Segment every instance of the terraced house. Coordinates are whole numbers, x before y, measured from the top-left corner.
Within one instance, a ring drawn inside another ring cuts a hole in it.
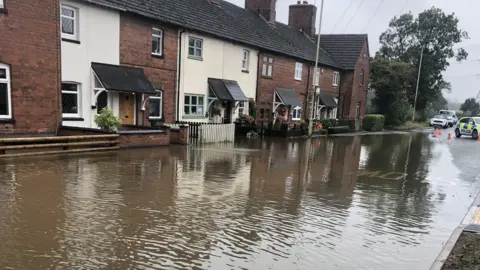
[[[360,119],[366,107],[366,86],[369,79],[368,42],[366,35],[323,35],[320,53],[320,68],[314,72],[314,62],[317,51],[315,25],[316,7],[304,1],[290,6],[288,25],[276,21],[276,0],[245,0],[245,9],[222,0],[147,0],[141,1],[119,0],[34,0],[22,1],[0,0],[0,35],[10,37],[0,40],[0,133],[55,133],[60,124],[76,127],[96,128],[94,117],[104,108],[111,108],[126,125],[148,125],[160,122],[189,121],[230,123],[243,114],[250,114],[260,121],[272,121],[280,108],[287,108],[289,120],[296,121],[309,117],[305,111],[314,105],[314,118],[338,118]],[[35,42],[26,42],[28,32],[40,33]],[[30,31],[13,31],[20,22]],[[314,73],[319,74],[314,88],[311,84]],[[20,57],[15,48],[19,46],[25,47]],[[51,37],[54,42],[42,42],[45,36]],[[40,63],[47,63],[38,74]],[[22,15],[33,20],[21,20]]]

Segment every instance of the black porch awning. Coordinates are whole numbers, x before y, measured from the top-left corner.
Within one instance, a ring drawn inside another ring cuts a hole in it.
[[[232,101],[248,101],[248,99],[236,81],[230,80],[218,79],[212,78],[208,78],[208,82],[209,86],[216,95],[219,100]]]
[[[320,100],[324,106],[325,105],[326,107],[333,108],[338,107],[338,105],[334,98],[334,96],[330,94],[325,92],[321,92],[320,95]]]
[[[131,92],[151,94],[155,94],[156,92],[151,82],[149,81],[144,73],[143,69],[131,67],[114,65],[98,63],[92,63],[92,68],[98,78],[105,88],[107,90],[125,92]]]
[[[285,88],[275,87],[275,91],[283,103],[285,105],[302,107],[302,103],[298,96],[294,90],[294,89]]]

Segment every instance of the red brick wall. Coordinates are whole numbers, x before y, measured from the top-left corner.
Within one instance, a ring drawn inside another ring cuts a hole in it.
[[[170,130],[170,142],[171,144],[175,144],[188,145],[189,143],[188,127],[180,127],[180,129],[178,130],[172,129],[174,130]]]
[[[0,13],[0,62],[11,66],[12,117],[14,121],[0,121],[0,136],[22,134],[56,133],[61,119],[60,100],[60,73],[61,67],[60,56],[59,9],[59,0],[5,0],[7,14]]]
[[[176,109],[175,102],[175,82],[177,65],[178,42],[176,29],[158,22],[137,16],[125,13],[121,13],[120,34],[120,60],[121,64],[143,68],[145,73],[154,86],[163,90],[163,113],[165,122],[170,123],[174,122]],[[152,32],[152,28],[157,28],[163,30],[163,58],[154,57],[151,53],[152,47],[151,42]],[[148,125],[148,103],[147,101],[145,113],[138,113],[143,116],[143,124]],[[141,125],[142,121],[138,121]]]
[[[165,132],[160,133],[144,134],[120,134],[120,139],[119,137],[120,145],[119,143],[120,148],[143,147],[161,146],[165,146],[170,144],[170,129]]]
[[[341,79],[341,91],[340,98],[341,102],[340,107],[338,112],[340,117],[344,119],[349,119],[350,112],[350,108],[352,103],[351,98],[353,83],[354,76],[354,72],[352,71],[344,71],[346,72],[342,72]]]
[[[282,56],[274,55],[261,52],[258,70],[257,113],[256,111],[256,117],[258,121],[266,121],[270,119],[271,115],[260,119],[260,109],[268,110],[272,111],[273,105],[273,100],[274,88],[278,87],[294,89],[303,104],[303,116],[306,112],[306,97],[308,89],[312,83],[313,69],[313,64],[308,62]],[[319,83],[322,91],[328,92],[337,97],[339,92],[338,87],[332,86],[334,69],[327,67],[321,67],[324,71],[320,75],[320,79]],[[262,72],[263,56],[273,56],[274,59],[272,77],[271,78],[263,77]],[[304,63],[303,64],[302,80],[300,81],[294,79],[296,61]]]

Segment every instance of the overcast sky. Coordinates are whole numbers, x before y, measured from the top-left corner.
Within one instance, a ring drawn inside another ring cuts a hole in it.
[[[452,94],[445,94],[448,99],[456,101],[462,101],[469,97],[475,97],[480,89],[480,20],[478,11],[480,10],[480,0],[383,0],[325,0],[322,33],[365,33],[369,34],[370,52],[372,56],[379,48],[378,36],[388,28],[388,23],[393,17],[410,11],[416,14],[435,5],[448,13],[455,13],[460,20],[460,28],[469,33],[470,39],[459,45],[466,49],[469,54],[468,60],[458,63],[453,60],[444,78],[452,83]],[[288,23],[288,6],[296,3],[296,0],[277,0],[277,21]],[[244,0],[226,0],[244,8]],[[309,0],[309,3],[315,3],[319,8],[317,12],[319,17],[321,0]]]

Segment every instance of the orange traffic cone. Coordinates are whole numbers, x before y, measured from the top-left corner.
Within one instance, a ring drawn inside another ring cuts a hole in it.
[[[477,141],[480,141],[480,135],[478,138],[477,136]]]
[[[450,133],[449,133],[447,138],[448,140],[452,140],[452,137]]]

